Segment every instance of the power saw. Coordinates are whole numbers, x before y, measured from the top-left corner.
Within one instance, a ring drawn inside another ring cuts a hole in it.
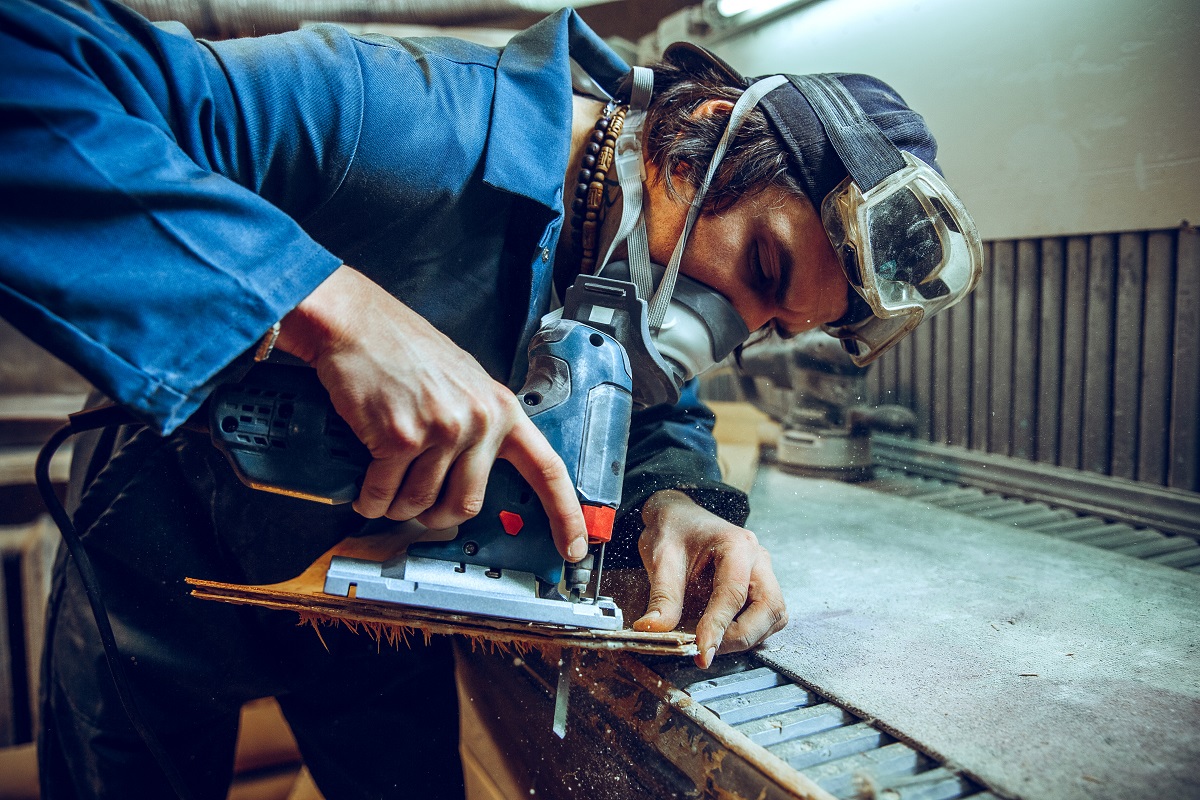
[[[599,592],[605,542],[609,541],[620,500],[633,400],[632,371],[625,343],[633,341],[634,358],[645,357],[646,337],[629,334],[644,329],[644,306],[632,282],[582,275],[568,291],[562,317],[546,321],[529,344],[529,370],[518,396],[527,414],[564,461],[582,507],[591,545],[589,554],[577,564],[566,564],[554,546],[547,517],[535,492],[508,461],[498,460],[490,473],[481,513],[454,529],[449,540],[414,542],[390,560],[380,562],[334,556],[325,578],[325,593],[458,613],[576,627],[612,630],[623,628],[622,609]],[[328,396],[311,368],[266,362],[255,367],[242,381],[215,389],[208,403],[208,428],[214,444],[223,452],[242,482],[253,488],[326,503],[346,503],[356,498],[371,456],[334,410]]]

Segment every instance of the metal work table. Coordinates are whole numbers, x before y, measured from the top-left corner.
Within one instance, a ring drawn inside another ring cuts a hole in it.
[[[572,696],[571,729],[565,742],[550,741],[548,679],[554,666],[510,656],[464,659],[464,685],[539,797],[846,797],[865,792],[897,798],[981,798],[984,791],[1021,798],[1200,797],[1200,575],[946,510],[931,503],[840,483],[801,478],[763,466],[752,494],[754,513],[749,524],[772,553],[789,605],[790,625],[752,656],[719,658],[711,675],[682,664],[623,656],[586,659]]]

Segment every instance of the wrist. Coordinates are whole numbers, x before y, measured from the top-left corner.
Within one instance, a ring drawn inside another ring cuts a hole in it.
[[[276,348],[295,356],[310,364],[315,363],[327,349],[343,335],[341,323],[345,317],[342,309],[348,286],[359,274],[350,267],[343,265],[336,270],[309,295],[280,320],[280,330],[275,342]]]
[[[641,514],[644,525],[649,526],[663,522],[664,518],[674,509],[679,508],[681,504],[694,505],[694,501],[685,493],[676,489],[665,489],[653,493],[643,504]]]

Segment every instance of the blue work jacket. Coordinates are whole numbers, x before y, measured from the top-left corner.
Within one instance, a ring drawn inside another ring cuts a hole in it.
[[[336,26],[320,26],[278,36],[220,42],[196,41],[180,24],[154,25],[110,0],[82,9],[61,0],[17,0],[0,5],[0,314],[165,433],[189,417],[216,383],[245,366],[247,353],[266,331],[343,262],[366,274],[473,354],[494,378],[518,388],[525,370],[524,349],[549,305],[554,251],[563,225],[562,193],[572,113],[572,59],[610,93],[629,69],[571,10],[560,11],[518,35],[500,51],[452,39],[355,36]],[[631,439],[630,478],[645,485],[625,493],[632,502],[668,485],[720,492],[709,414],[689,390],[679,406],[638,416]]]

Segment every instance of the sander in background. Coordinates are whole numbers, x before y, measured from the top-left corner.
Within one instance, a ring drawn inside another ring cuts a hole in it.
[[[897,405],[869,405],[866,396],[866,375],[870,367],[855,365],[837,338],[819,330],[811,330],[788,339],[772,338],[747,346],[741,354],[737,385],[743,397],[783,425],[776,447],[776,460],[782,468],[801,474],[852,481],[870,479],[872,472],[871,431],[912,434],[915,430],[915,415],[911,409]]]

